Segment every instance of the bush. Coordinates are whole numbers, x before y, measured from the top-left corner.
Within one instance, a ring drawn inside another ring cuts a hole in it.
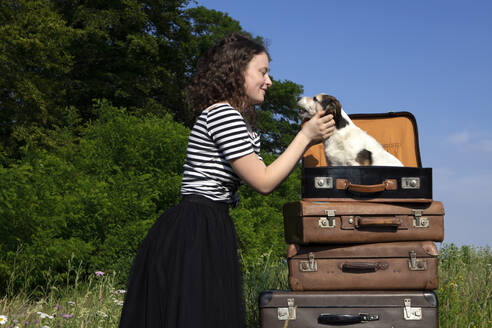
[[[3,227],[0,231],[0,278],[4,283],[14,270],[32,273],[16,282],[16,288],[33,288],[46,282],[43,273],[51,271],[55,280],[63,280],[63,272],[67,271],[66,264],[68,259],[85,263],[85,271],[113,269],[121,273],[121,280],[125,280],[138,245],[148,229],[161,211],[177,203],[188,134],[188,130],[167,116],[160,118],[149,116],[138,118],[105,102],[100,102],[94,107],[100,118],[79,131],[71,131],[69,127],[44,133],[43,142],[29,140],[26,146],[24,159],[8,167],[0,167],[0,223]]]
[[[0,221],[2,225],[0,245],[0,278],[3,283],[16,272],[13,289],[30,288],[46,285],[48,271],[52,281],[66,281],[67,262],[84,263],[82,272],[88,273],[100,270],[118,272],[119,283],[125,283],[140,242],[159,215],[166,209],[177,204],[187,141],[189,131],[169,117],[136,117],[103,101],[94,106],[99,119],[81,128],[66,127],[49,131],[19,131],[18,135],[26,140],[23,160],[8,167],[0,167],[0,183],[3,187],[0,193]],[[250,271],[250,263],[255,263],[268,253],[272,260],[278,261],[285,257],[286,245],[283,238],[283,223],[282,208],[286,201],[300,200],[300,171],[298,167],[271,195],[262,196],[247,186],[240,187],[241,204],[231,212],[238,233],[245,272]],[[263,153],[266,163],[272,162],[276,157]],[[70,109],[67,114],[77,121],[76,110]],[[5,283],[0,288],[5,290]]]
[[[231,210],[231,215],[235,223],[240,242],[241,256],[250,263],[255,262],[267,253],[276,260],[285,259],[287,246],[284,240],[283,214],[282,210],[285,203],[291,201],[296,201],[301,199],[300,190],[300,169],[298,166],[277,189],[268,196],[261,195],[244,184],[240,189],[240,205],[235,209]],[[276,157],[267,154],[263,154],[264,159],[267,164],[271,163]]]

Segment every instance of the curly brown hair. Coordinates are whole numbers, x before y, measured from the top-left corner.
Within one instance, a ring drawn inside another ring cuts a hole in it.
[[[255,55],[263,53],[270,57],[264,46],[257,42],[237,33],[235,33],[218,41],[214,46],[209,49],[199,58],[195,75],[191,84],[187,89],[188,98],[195,112],[199,113],[211,105],[218,102],[227,102],[241,112],[246,112],[248,109],[248,104],[244,86],[245,82],[244,73],[249,63]]]

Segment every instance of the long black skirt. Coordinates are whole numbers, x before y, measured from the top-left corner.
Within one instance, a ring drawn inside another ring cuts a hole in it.
[[[119,327],[124,328],[148,327],[171,328],[223,328],[245,328],[245,314],[242,290],[241,270],[237,250],[238,243],[234,226],[229,214],[228,204],[212,201],[200,196],[185,196],[178,205],[167,210],[154,224],[141,244],[133,264],[128,284]]]

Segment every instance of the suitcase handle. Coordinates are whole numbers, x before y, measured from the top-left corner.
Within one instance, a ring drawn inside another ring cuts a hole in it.
[[[388,264],[383,262],[375,262],[377,263],[369,262],[348,262],[350,263],[345,263],[341,264],[340,269],[344,272],[360,273],[364,273],[375,272],[379,270],[385,270],[388,268]]]
[[[379,315],[370,314],[366,313],[361,313],[359,314],[320,314],[318,318],[318,323],[328,325],[344,325],[355,324],[368,321],[374,321],[379,320]]]
[[[388,179],[384,180],[381,184],[369,185],[352,184],[348,179],[336,179],[336,188],[339,189],[345,190],[362,193],[372,193],[379,192],[387,190],[397,190],[397,183],[396,179]]]
[[[395,227],[393,228],[399,227],[402,223],[401,219],[397,218],[358,218],[356,222],[356,227],[367,227],[376,226],[391,227]]]

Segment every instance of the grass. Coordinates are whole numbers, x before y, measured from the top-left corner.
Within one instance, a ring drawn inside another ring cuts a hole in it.
[[[439,262],[439,275],[440,281],[439,288],[436,292],[440,302],[439,311],[440,323],[440,327],[445,328],[488,328],[492,327],[492,254],[490,248],[478,248],[467,246],[463,246],[459,248],[452,244],[441,247]]]
[[[125,291],[116,283],[117,274],[93,274],[83,282],[79,280],[80,267],[71,269],[64,285],[49,285],[32,292],[23,291],[15,293],[9,288],[6,296],[0,299],[0,326],[4,320],[4,327],[50,327],[80,327],[117,327]],[[442,246],[440,252],[440,287],[436,292],[439,298],[440,328],[492,328],[492,254],[490,248],[481,248],[466,246],[459,248],[451,244]],[[273,258],[269,252],[252,263],[243,260],[245,292],[245,301],[248,313],[248,327],[259,327],[258,296],[263,289],[288,289],[286,260]],[[39,295],[41,290],[41,297],[32,295]]]

